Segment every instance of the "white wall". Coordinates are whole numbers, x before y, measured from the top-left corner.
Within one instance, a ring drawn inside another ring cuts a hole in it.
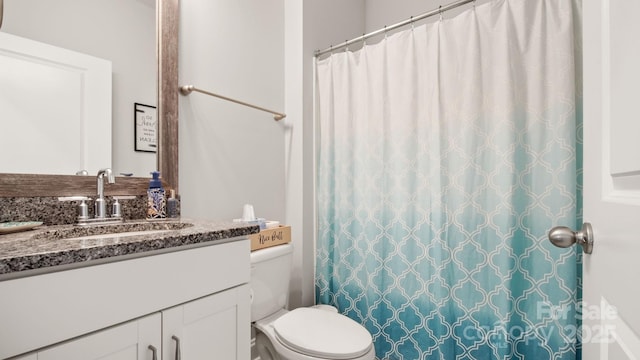
[[[196,93],[180,98],[180,185],[182,213],[185,217],[216,219],[230,219],[240,217],[243,203],[253,203],[257,215],[291,225],[295,251],[290,303],[292,307],[313,304],[314,230],[315,219],[313,200],[313,88],[312,80],[314,51],[332,41],[361,33],[364,26],[364,1],[317,0],[301,2],[297,0],[239,1],[181,1],[179,52],[180,85],[187,84],[287,113],[287,119],[276,123],[268,114]]]
[[[57,0],[53,2],[49,0],[4,0],[4,18],[2,31],[112,61],[113,101],[112,120],[112,164],[104,164],[99,167],[111,166],[115,173],[132,172],[136,176],[147,176],[156,166],[155,153],[134,152],[134,134],[133,115],[135,102],[155,106],[157,94],[156,87],[156,49],[155,0]]]
[[[313,0],[309,1],[285,0],[286,23],[286,50],[285,64],[286,92],[287,124],[288,128],[285,143],[287,147],[286,160],[287,200],[286,215],[287,223],[292,225],[292,235],[294,239],[294,258],[291,288],[290,307],[306,306],[314,303],[315,222],[314,185],[315,178],[313,116],[313,84],[314,52],[332,43],[337,43],[346,36],[351,37],[361,33],[364,27],[364,0]]]
[[[284,122],[275,122],[270,114],[195,92],[190,95],[180,97],[179,116],[179,162],[182,215],[186,217],[219,220],[228,220],[241,217],[243,204],[253,204],[256,216],[285,222]],[[284,0],[190,0],[180,2],[179,54],[179,81],[181,85],[190,84],[205,90],[259,105],[277,111],[284,111]]]

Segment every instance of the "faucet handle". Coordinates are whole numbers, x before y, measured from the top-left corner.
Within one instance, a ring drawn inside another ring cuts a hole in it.
[[[68,197],[58,197],[59,202],[60,201],[80,201],[77,212],[78,214],[78,218],[77,216],[78,221],[81,221],[89,219],[89,215],[88,206],[86,203],[87,200],[91,200],[91,198],[84,196],[70,196]]]
[[[121,205],[119,202],[119,201],[118,197],[114,197],[114,201],[112,204],[112,212],[111,217],[114,218],[120,218],[122,217],[121,210]]]
[[[122,206],[119,201],[122,200],[132,200],[136,198],[135,196],[127,195],[116,195],[111,197],[114,199],[111,207],[112,211],[111,216],[113,218],[121,218],[122,216]]]
[[[89,215],[88,206],[85,201],[87,200],[82,200],[80,204],[78,206],[78,218],[77,216],[78,221],[81,221],[89,219]]]

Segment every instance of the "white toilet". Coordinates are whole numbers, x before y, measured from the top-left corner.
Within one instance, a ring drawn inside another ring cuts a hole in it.
[[[360,360],[375,360],[375,353],[371,335],[364,327],[353,320],[341,314],[332,306],[322,305],[306,308],[300,308],[290,311],[286,310],[291,270],[292,244],[284,244],[251,252],[251,278],[250,283],[252,294],[251,320],[256,330],[256,347],[261,360],[314,360],[325,359]]]

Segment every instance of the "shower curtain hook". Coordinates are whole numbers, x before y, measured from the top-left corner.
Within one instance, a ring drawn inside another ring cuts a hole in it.
[[[442,5],[440,5],[439,8],[439,21],[442,21],[443,19],[442,9]]]
[[[345,40],[345,46],[344,44],[345,49],[345,53],[349,51],[348,42],[348,40]]]
[[[413,16],[410,17],[411,27],[412,31],[415,29],[414,24]]]
[[[384,29],[384,37],[386,41],[387,38],[387,27],[385,24]]]
[[[366,37],[365,33],[363,33],[362,38],[362,43],[363,47],[367,45],[366,41]]]

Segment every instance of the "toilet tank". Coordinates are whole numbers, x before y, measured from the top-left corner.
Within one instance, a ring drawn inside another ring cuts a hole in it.
[[[290,244],[284,244],[258,250],[251,252],[250,260],[251,262],[251,272],[250,283],[252,299],[251,310],[251,321],[253,322],[264,318],[286,307],[288,298],[291,269],[293,246]]]

